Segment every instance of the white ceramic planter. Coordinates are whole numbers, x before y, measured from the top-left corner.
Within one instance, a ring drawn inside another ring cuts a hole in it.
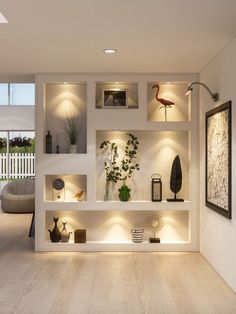
[[[76,144],[74,145],[70,145],[69,152],[71,154],[76,154],[77,152],[77,145]]]

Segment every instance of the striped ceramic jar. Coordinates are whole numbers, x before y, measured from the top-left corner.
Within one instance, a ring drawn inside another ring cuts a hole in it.
[[[132,242],[136,243],[140,243],[144,241],[143,240],[144,228],[137,228],[139,227],[131,229],[132,241]]]

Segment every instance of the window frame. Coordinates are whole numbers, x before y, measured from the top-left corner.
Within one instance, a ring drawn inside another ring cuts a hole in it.
[[[7,104],[3,105],[5,104],[0,104],[0,107],[9,106],[18,106],[16,107],[25,106],[35,106],[35,82],[0,82],[0,84],[6,84],[8,85],[8,89],[7,98],[8,96]],[[11,101],[12,97],[11,92],[11,85],[15,85],[16,84],[23,84],[28,85],[26,84],[34,85],[34,104],[23,104],[25,103],[19,104],[12,104]]]

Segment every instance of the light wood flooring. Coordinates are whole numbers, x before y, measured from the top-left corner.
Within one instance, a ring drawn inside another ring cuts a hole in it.
[[[81,314],[103,314],[110,313],[114,314],[165,313],[188,313],[204,313],[208,314],[215,313],[236,313],[236,296],[199,253],[34,253],[33,248],[33,240],[27,237],[31,216],[27,215],[18,215],[0,214],[0,313],[18,313],[22,314],[35,313],[45,314],[49,313],[64,314],[76,313]]]

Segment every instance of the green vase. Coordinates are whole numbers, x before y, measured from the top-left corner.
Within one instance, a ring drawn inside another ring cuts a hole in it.
[[[130,197],[130,191],[131,191],[126,184],[123,184],[121,188],[119,190],[119,199],[122,201],[128,201]]]

